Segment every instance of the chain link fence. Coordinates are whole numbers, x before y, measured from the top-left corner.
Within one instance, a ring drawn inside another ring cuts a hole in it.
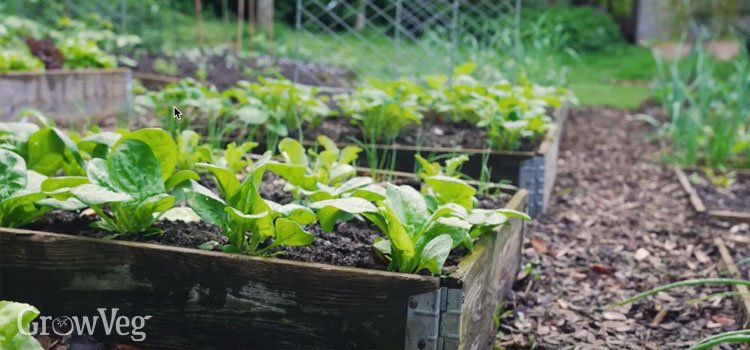
[[[491,81],[502,77],[513,77],[518,51],[517,40],[521,0],[277,0],[153,0],[0,0],[0,12],[29,18],[53,26],[62,15],[77,20],[96,18],[108,22],[115,33],[139,35],[146,50],[173,53],[179,50],[198,46],[197,36],[202,36],[205,47],[220,44],[236,45],[239,28],[244,34],[243,52],[253,50],[255,55],[275,54],[275,56],[298,59],[303,66],[307,61],[352,69],[359,78],[395,79],[403,76],[415,78],[433,74],[451,76],[455,66],[468,62],[477,63],[477,76]],[[271,1],[275,7],[276,35],[261,26],[253,27],[254,19],[249,17],[251,7],[266,1]],[[238,25],[239,1],[245,8],[242,23]],[[199,13],[203,24],[201,34],[196,35]],[[202,3],[202,11],[197,11],[198,3]]]
[[[513,64],[509,64],[516,53],[516,40],[521,0],[515,0],[334,0],[296,0],[296,7],[294,52],[302,57],[308,57],[319,62],[355,67],[360,75],[380,78],[417,77],[433,74],[439,74],[451,77],[455,66],[468,62],[475,62],[480,69],[488,70],[478,75],[492,80],[501,74],[512,76]]]

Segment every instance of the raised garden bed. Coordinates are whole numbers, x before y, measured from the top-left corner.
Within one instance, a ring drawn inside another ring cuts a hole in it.
[[[699,182],[694,184],[684,170],[675,167],[675,172],[682,186],[689,196],[691,204],[697,212],[706,214],[711,217],[724,220],[746,222],[750,222],[750,178],[743,175],[738,175],[736,182],[728,188],[719,188],[713,185],[711,180],[699,172],[690,172],[690,176],[696,177]]]
[[[0,75],[0,104],[2,108],[0,121],[16,121],[20,110],[29,107],[37,109],[56,121],[66,124],[74,123],[81,124],[87,121],[94,121],[118,115],[128,115],[132,101],[131,87],[132,77],[130,69],[65,69],[61,70],[49,70],[41,72],[11,72]]]
[[[554,186],[557,170],[557,159],[559,151],[559,147],[568,113],[567,103],[553,112],[555,127],[550,129],[545,138],[528,150],[516,151],[508,151],[486,150],[477,148],[416,146],[403,144],[385,145],[375,145],[380,160],[384,153],[395,154],[394,170],[398,172],[413,173],[416,163],[414,154],[420,154],[424,157],[448,157],[459,154],[465,154],[469,156],[469,160],[462,165],[461,172],[474,179],[480,179],[484,162],[484,157],[488,157],[485,164],[491,169],[489,181],[494,183],[508,181],[514,185],[529,191],[528,212],[531,216],[535,216],[545,211]],[[343,147],[356,144],[341,141],[336,142]],[[314,145],[314,141],[303,141],[306,146]],[[359,165],[367,167],[366,157],[360,157],[365,163]],[[332,137],[326,130],[322,129],[320,133]],[[257,149],[264,150],[264,146]]]
[[[459,261],[455,272],[443,278],[268,258],[261,258],[146,243],[99,239],[37,231],[0,228],[0,293],[4,298],[34,304],[46,315],[95,315],[97,308],[120,308],[120,313],[132,316],[152,315],[143,330],[148,336],[143,346],[164,349],[181,349],[199,346],[203,349],[236,349],[263,348],[286,349],[467,349],[488,347],[495,333],[492,315],[497,305],[511,286],[520,263],[523,222],[514,218],[511,223],[483,236],[476,244],[474,252]],[[518,190],[505,207],[522,211],[525,207],[527,191]]]
[[[222,90],[234,85],[239,80],[254,80],[259,76],[274,77],[278,74],[290,80],[294,79],[295,68],[297,72],[297,82],[301,84],[331,87],[350,88],[356,76],[351,70],[312,62],[302,61],[297,62],[287,58],[273,58],[266,56],[254,58],[243,58],[230,51],[224,51],[212,53],[197,58],[186,55],[178,55],[174,58],[163,55],[149,54],[139,57],[134,71],[143,77],[147,87],[157,89],[165,85],[158,82],[173,78],[192,77],[198,80],[206,81]],[[167,74],[157,66],[166,64],[174,71]]]

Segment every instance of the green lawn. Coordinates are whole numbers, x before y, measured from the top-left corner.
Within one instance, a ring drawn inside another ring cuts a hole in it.
[[[570,67],[569,81],[574,92],[582,105],[601,106],[609,106],[625,108],[636,108],[644,100],[650,96],[649,82],[656,76],[656,67],[655,62],[648,48],[633,46],[625,46],[612,53],[581,54],[577,59],[566,59],[565,64]]]

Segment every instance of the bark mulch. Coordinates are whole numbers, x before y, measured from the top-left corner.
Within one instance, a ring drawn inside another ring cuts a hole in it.
[[[524,265],[506,306],[513,312],[501,320],[496,345],[498,349],[685,349],[702,338],[722,332],[740,329],[744,318],[739,305],[732,298],[715,299],[690,305],[687,300],[732,289],[724,286],[704,286],[673,289],[628,305],[605,311],[598,308],[661,285],[687,279],[724,277],[719,254],[713,243],[715,237],[749,237],[750,229],[747,224],[733,224],[709,219],[696,213],[691,206],[688,198],[668,166],[643,160],[644,155],[658,151],[658,145],[646,139],[651,131],[647,124],[637,121],[625,110],[602,108],[586,108],[572,111],[561,147],[558,178],[548,212],[529,224],[523,250]],[[725,240],[736,261],[749,256],[748,244]],[[714,349],[739,349],[746,345],[732,344]]]

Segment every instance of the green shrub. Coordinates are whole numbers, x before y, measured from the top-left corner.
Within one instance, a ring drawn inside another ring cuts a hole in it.
[[[619,27],[610,15],[587,6],[557,6],[530,8],[524,8],[521,13],[521,40],[526,41],[532,41],[531,37],[537,33],[552,33],[559,32],[562,38],[561,45],[579,52],[588,52],[605,51],[617,43],[621,43],[623,39]]]

